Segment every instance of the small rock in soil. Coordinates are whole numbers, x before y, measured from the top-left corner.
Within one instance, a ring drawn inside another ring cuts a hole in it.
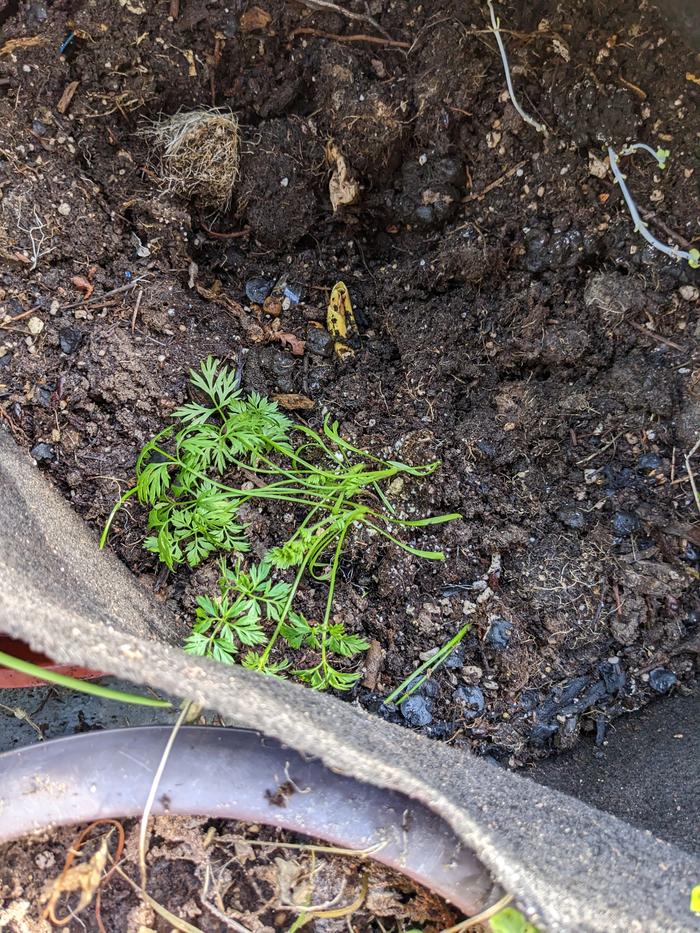
[[[324,328],[311,326],[307,328],[306,343],[306,350],[317,355],[324,357],[330,357],[333,347],[333,339],[328,331]]]
[[[11,352],[8,351],[0,356],[0,369],[8,367],[12,361],[13,356]]]
[[[637,516],[630,512],[619,511],[613,515],[612,525],[614,533],[621,537],[627,537],[640,530],[641,524]]]
[[[598,671],[602,677],[607,692],[612,695],[622,690],[625,685],[626,679],[625,673],[620,662],[619,658],[610,658],[598,666]]]
[[[39,385],[35,387],[34,398],[35,402],[42,407],[48,409],[51,407],[51,398],[54,390],[49,386],[43,385]]]
[[[531,744],[537,747],[542,747],[548,742],[550,738],[558,732],[558,724],[554,723],[542,723],[536,725],[531,732],[530,739]]]
[[[83,339],[83,333],[78,327],[68,326],[61,329],[59,333],[59,340],[61,351],[68,355],[75,352],[80,346]]]
[[[464,647],[460,645],[452,651],[444,663],[445,668],[450,669],[456,669],[462,667],[464,663],[465,654],[464,651]]]
[[[52,462],[55,458],[54,448],[51,445],[44,442],[40,442],[31,449],[31,456],[38,462]]]
[[[655,453],[647,453],[640,457],[637,463],[637,472],[644,474],[648,474],[659,471],[663,465],[663,459]]]
[[[262,304],[271,292],[274,284],[274,280],[256,277],[248,280],[245,284],[245,290],[248,300],[255,304]]]
[[[480,688],[475,686],[468,686],[462,685],[454,693],[454,697],[456,701],[465,706],[464,714],[466,718],[475,718],[484,710],[485,704],[484,694]]]
[[[670,671],[662,667],[652,670],[649,674],[649,684],[654,691],[660,694],[664,694],[670,691],[673,686],[677,683],[677,676]]]
[[[581,530],[585,528],[586,524],[586,518],[585,514],[582,510],[571,507],[566,507],[561,509],[557,513],[557,517],[560,522],[566,526],[574,530]]]
[[[490,620],[490,625],[485,637],[486,642],[494,648],[502,650],[506,648],[510,639],[513,625],[510,621],[500,617],[496,617]]]
[[[429,703],[423,696],[414,695],[409,697],[401,704],[400,709],[404,719],[409,726],[418,727],[425,726],[432,722],[432,716]]]

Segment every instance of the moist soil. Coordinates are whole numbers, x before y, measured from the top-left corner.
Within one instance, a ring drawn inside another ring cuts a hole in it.
[[[153,903],[203,933],[219,933],[227,928],[262,933],[293,928],[330,933],[352,930],[400,933],[416,927],[428,933],[449,928],[463,916],[428,891],[376,862],[336,854],[316,841],[290,833],[232,821],[160,816],[153,821],[146,859],[148,901],[139,892],[139,821],[131,819],[117,825],[106,822],[93,824],[82,843],[77,842],[86,826],[71,827],[0,846],[0,921],[4,928],[25,933],[47,933],[66,925],[51,920],[68,921],[67,929],[99,933],[168,933],[176,927]],[[71,848],[78,851],[74,861],[67,862]],[[123,846],[119,845],[119,826],[124,832]],[[110,872],[116,859],[120,871]],[[86,903],[78,912],[83,891]],[[105,847],[100,866],[100,848]]]
[[[411,539],[420,547],[443,549],[447,560],[436,565],[359,535],[342,560],[334,612],[347,628],[374,642],[363,681],[347,697],[382,716],[515,766],[575,744],[584,730],[603,743],[610,720],[691,683],[698,655],[700,527],[690,481],[700,456],[689,456],[700,437],[698,273],[646,246],[605,166],[605,146],[641,140],[672,151],[663,173],[643,151],[622,160],[630,187],[657,237],[697,246],[699,59],[647,4],[626,0],[609,9],[593,2],[498,5],[515,84],[523,106],[549,127],[546,137],[523,122],[510,102],[487,11],[475,2],[348,3],[358,19],[295,1],[160,3],[9,1],[1,11],[0,72],[0,417],[89,524],[98,530],[131,480],[138,450],[186,397],[188,369],[210,354],[241,365],[244,390],[306,397],[299,416],[316,428],[330,412],[346,438],[380,456],[443,464],[428,481],[404,483],[399,504],[423,514],[458,511],[464,518]],[[143,129],[162,114],[206,106],[230,107],[242,123],[240,176],[227,212],[165,190]],[[215,591],[215,567],[164,575],[143,547],[146,512],[131,504],[114,522],[110,546],[188,628],[196,594]],[[339,279],[347,285],[361,330],[353,358],[339,360],[324,325],[330,290]],[[459,648],[418,694],[398,709],[381,701],[432,651],[468,621],[472,626]],[[331,139],[360,190],[354,203],[331,207],[327,153]],[[266,510],[249,516],[260,550],[275,543],[285,515]],[[307,586],[302,595],[310,618],[322,605],[323,587]],[[288,297],[261,304],[272,285],[285,283]]]

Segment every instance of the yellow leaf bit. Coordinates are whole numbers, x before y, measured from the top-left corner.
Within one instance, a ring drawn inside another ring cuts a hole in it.
[[[355,351],[352,345],[358,341],[359,333],[355,319],[348,290],[344,282],[337,282],[332,291],[327,313],[327,329],[335,341],[335,352],[342,361],[354,356]]]
[[[692,912],[700,914],[700,885],[696,885],[691,889],[690,900],[690,909]]]

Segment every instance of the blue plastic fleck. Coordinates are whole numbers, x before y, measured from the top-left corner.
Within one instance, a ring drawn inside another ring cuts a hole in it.
[[[59,55],[64,53],[65,50],[75,37],[75,32],[71,30],[59,48]]]

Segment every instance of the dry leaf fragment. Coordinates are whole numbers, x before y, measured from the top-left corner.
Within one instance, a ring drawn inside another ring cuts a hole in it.
[[[80,82],[76,80],[67,84],[57,105],[57,109],[61,114],[65,114],[71,103]]]
[[[335,341],[335,352],[342,359],[346,359],[354,355],[354,350],[348,341],[358,340],[359,333],[356,323],[348,290],[342,280],[333,287],[327,313],[327,329]]]
[[[686,80],[690,81],[696,84],[700,85],[700,77],[688,71],[685,75]]]
[[[242,14],[239,22],[241,31],[245,33],[265,29],[271,21],[272,17],[267,11],[258,6],[253,6]]]
[[[311,398],[302,394],[290,393],[274,394],[271,399],[276,402],[280,407],[286,410],[309,410],[313,408],[315,403]]]
[[[336,213],[339,207],[353,204],[358,199],[360,191],[360,185],[353,176],[347,161],[335,144],[330,140],[326,148],[326,158],[329,164],[334,166],[329,183],[329,195],[333,210]]]
[[[91,296],[94,290],[94,286],[86,277],[79,275],[71,277],[71,282],[76,288],[84,293],[84,300],[88,300]]]
[[[284,347],[289,349],[293,355],[302,356],[305,350],[305,341],[290,333],[281,331],[274,331],[271,335],[273,339],[278,341]]]

